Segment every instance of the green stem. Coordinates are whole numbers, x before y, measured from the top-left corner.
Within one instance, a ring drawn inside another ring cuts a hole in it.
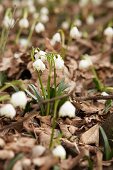
[[[94,76],[97,81],[99,86],[99,90],[102,91],[103,91],[104,86],[103,85],[99,79],[95,70],[94,66],[92,66],[91,69]]]
[[[20,35],[22,31],[22,28],[20,28],[17,34],[15,42],[16,42],[17,45],[18,43],[18,42]]]
[[[51,75],[51,63],[49,66],[49,71],[48,80],[47,87],[48,99],[50,99],[50,89]],[[50,103],[48,103],[47,106],[47,115],[49,115],[50,111]]]
[[[57,75],[56,74],[56,69],[54,65],[54,82],[55,94],[55,98],[56,96],[56,87],[57,89],[56,79]]]
[[[38,77],[41,88],[44,99],[46,98],[45,92],[41,78],[40,74],[37,70],[38,76]]]
[[[59,101],[60,100],[56,100],[54,106],[54,112],[52,126],[52,131],[50,141],[49,148],[51,148],[53,144],[54,133],[56,125],[57,113],[57,109]]]
[[[27,47],[29,44],[33,33],[37,20],[34,20],[34,21],[31,27],[28,37],[27,42]]]

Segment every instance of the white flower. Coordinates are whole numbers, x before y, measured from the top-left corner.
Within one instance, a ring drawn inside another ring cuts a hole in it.
[[[40,13],[44,15],[48,15],[49,13],[49,12],[48,8],[44,7],[42,7],[40,11]]]
[[[38,50],[34,56],[36,60],[39,59],[40,59],[44,62],[46,59],[46,52],[45,52],[41,50],[39,52]]]
[[[87,57],[83,57],[85,58],[83,59],[79,62],[79,69],[82,70],[86,70],[90,68],[88,67],[91,67],[93,65],[91,60],[89,56],[85,56]]]
[[[112,27],[108,27],[104,30],[104,34],[106,37],[113,38],[113,28]]]
[[[87,18],[86,22],[88,22],[86,23],[90,25],[94,24],[95,20],[93,16],[91,15],[90,14]]]
[[[64,67],[64,61],[59,54],[58,56],[57,54],[57,59],[56,57],[54,58],[55,66],[56,69],[63,69]]]
[[[70,101],[67,101],[60,107],[59,112],[59,117],[64,117],[69,116],[67,117],[74,118],[75,117],[75,113],[76,109]]]
[[[40,16],[40,20],[42,23],[46,23],[50,20],[49,19],[48,15],[42,14]]]
[[[101,95],[104,96],[109,96],[109,94],[105,92],[102,92]]]
[[[92,0],[92,2],[93,4],[98,6],[99,5],[101,4],[103,0]]]
[[[25,38],[20,38],[19,41],[20,46],[22,47],[26,47],[28,44],[28,40]]]
[[[44,71],[45,69],[45,65],[42,61],[41,59],[37,59],[33,64],[33,67],[39,71]]]
[[[55,45],[57,43],[61,43],[61,38],[60,33],[55,33],[52,38],[51,43],[53,45]]]
[[[70,37],[74,39],[79,38],[82,36],[81,32],[79,31],[77,27],[75,27],[75,26],[71,28],[70,33]]]
[[[7,104],[5,105],[1,108],[0,109],[0,116],[4,116],[8,118],[12,118],[11,119],[15,117],[16,113],[16,111],[12,105],[11,104]]]
[[[80,6],[82,7],[86,6],[89,2],[89,0],[80,0],[79,3]]]
[[[29,22],[27,18],[23,18],[21,19],[20,19],[19,23],[19,27],[22,28],[28,28],[29,26]]]
[[[42,5],[46,3],[47,0],[37,0],[38,3]]]
[[[109,96],[109,94],[105,92],[102,92],[101,95],[104,96]],[[106,100],[102,99],[103,100],[99,100],[100,103],[105,104]]]
[[[9,28],[13,28],[14,26],[14,21],[15,23],[14,19],[9,17],[10,16],[5,16],[3,22],[3,26],[8,29]]]
[[[29,11],[32,15],[36,10],[36,9],[34,5],[33,3],[33,5],[29,5],[28,8]]]
[[[35,27],[35,28],[36,33],[40,33],[44,31],[45,31],[45,26],[41,23],[39,22]]]
[[[27,103],[27,97],[25,93],[26,92],[20,91],[17,92],[13,94],[12,94],[10,102],[12,103],[14,107],[19,107],[24,109]]]
[[[69,27],[69,23],[66,21],[62,22],[62,25],[61,25],[64,30],[67,30]]]
[[[52,150],[52,152],[55,157],[60,157],[58,158],[65,159],[66,157],[66,152],[63,146],[62,145],[58,145],[57,147]]]
[[[80,27],[82,25],[82,21],[80,19],[76,19],[74,23],[74,25],[77,25],[75,26]]]

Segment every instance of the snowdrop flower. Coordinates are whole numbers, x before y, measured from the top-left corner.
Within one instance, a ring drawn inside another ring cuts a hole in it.
[[[59,117],[64,117],[69,116],[67,117],[74,118],[75,117],[75,113],[76,109],[70,101],[67,101],[60,107],[59,112]]]
[[[70,37],[73,39],[79,38],[83,35],[81,33],[76,26],[75,26],[71,28],[70,33]]]
[[[91,15],[88,16],[86,21],[88,25],[90,25],[94,24],[95,20],[93,16]]]
[[[85,56],[87,57],[83,57],[85,58],[83,59],[79,62],[79,68],[80,70],[84,70],[89,69],[89,66],[90,68],[93,64],[89,56]]]
[[[62,26],[63,29],[66,30],[69,28],[69,23],[66,21],[64,21],[61,26]]]
[[[3,21],[3,25],[6,29],[11,28],[15,27],[14,26],[14,21],[15,23],[14,19],[9,17],[10,16],[5,16]]]
[[[37,0],[38,3],[42,5],[46,3],[47,0]]]
[[[49,13],[49,12],[48,8],[44,7],[42,7],[40,11],[41,14],[44,15],[48,15]]]
[[[102,92],[101,95],[104,96],[109,96],[109,94],[105,92]]]
[[[36,33],[40,33],[44,31],[45,31],[45,27],[40,21],[35,27],[35,29]]]
[[[80,27],[82,25],[82,21],[80,19],[76,19],[74,23],[74,25],[77,25],[75,26]]]
[[[0,116],[4,116],[8,118],[13,119],[15,117],[16,113],[16,111],[14,107],[10,104],[8,104],[4,105],[1,109],[0,107]]]
[[[23,18],[21,19],[20,19],[19,23],[19,27],[22,28],[28,28],[29,27],[29,23],[27,18]]]
[[[58,158],[65,159],[66,157],[66,152],[63,146],[62,145],[58,145],[57,147],[52,150],[52,152],[55,157],[60,157]]]
[[[103,0],[92,0],[92,2],[93,4],[98,6],[99,5],[101,4]]]
[[[55,45],[57,43],[61,43],[61,38],[60,33],[55,33],[52,38],[51,43],[53,45]]]
[[[56,69],[63,69],[64,67],[64,62],[60,55],[57,55],[57,59],[56,57],[54,58],[55,66]]]
[[[19,41],[20,46],[22,47],[26,47],[28,43],[28,40],[25,38],[20,38]]]
[[[33,66],[36,70],[40,71],[44,71],[45,69],[45,65],[42,61],[41,59],[37,59],[33,64]]]
[[[102,92],[101,95],[104,96],[109,96],[109,94],[105,92]],[[105,104],[106,100],[102,99],[103,100],[99,100],[100,103]]]
[[[34,5],[33,3],[33,5],[29,5],[28,8],[29,11],[32,15],[36,10],[36,9]]]
[[[109,38],[113,38],[113,28],[111,27],[107,27],[104,31],[104,35]]]
[[[17,92],[13,94],[12,94],[10,102],[12,103],[14,107],[19,107],[24,109],[27,103],[27,97],[25,93],[26,92],[20,91]]]
[[[39,59],[40,59],[44,62],[46,59],[46,52],[45,52],[41,50],[39,52],[38,50],[34,56],[36,60]]]
[[[80,0],[79,3],[80,7],[82,7],[86,6],[89,2],[89,0]]]
[[[40,20],[42,23],[46,23],[50,20],[49,19],[48,15],[41,14],[40,19]]]

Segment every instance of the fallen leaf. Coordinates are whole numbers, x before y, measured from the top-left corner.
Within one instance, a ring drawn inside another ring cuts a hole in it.
[[[98,147],[99,141],[99,126],[97,123],[96,125],[90,128],[89,130],[82,134],[80,139],[82,143],[87,144],[96,144]]]

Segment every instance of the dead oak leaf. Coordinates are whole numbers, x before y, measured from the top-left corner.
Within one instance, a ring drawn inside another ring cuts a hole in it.
[[[97,124],[95,125],[89,129],[89,130],[82,134],[80,140],[85,144],[94,144],[98,145],[99,143],[99,125]]]

